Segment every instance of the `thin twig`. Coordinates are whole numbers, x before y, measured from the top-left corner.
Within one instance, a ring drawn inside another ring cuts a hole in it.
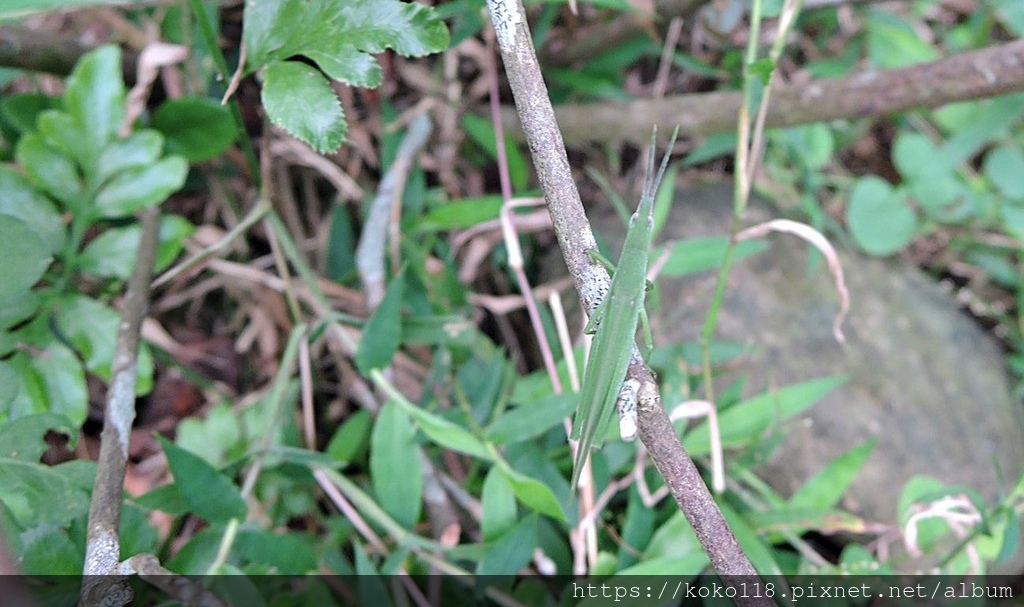
[[[160,210],[155,206],[144,210],[142,218],[142,228],[135,268],[129,280],[111,368],[111,380],[108,390],[97,470],[88,519],[86,553],[81,600],[82,607],[96,605],[113,597],[105,593],[94,593],[100,578],[115,571],[120,560],[119,525],[131,429],[135,414],[135,393],[137,377],[137,359],[141,327],[147,311],[149,286],[158,240]]]

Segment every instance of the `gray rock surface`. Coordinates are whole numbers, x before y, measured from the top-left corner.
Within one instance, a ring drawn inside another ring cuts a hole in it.
[[[874,437],[879,443],[841,504],[844,508],[870,520],[894,523],[902,485],[913,475],[928,474],[946,483],[973,486],[991,503],[1011,489],[1024,467],[1024,407],[1012,398],[1000,346],[958,308],[942,289],[916,268],[895,261],[874,259],[847,252],[841,254],[851,296],[851,313],[844,327],[848,344],[842,347],[832,338],[831,327],[838,300],[823,261],[814,275],[807,275],[808,245],[793,235],[774,234],[766,238],[771,247],[734,265],[715,338],[749,344],[752,353],[737,372],[749,375],[745,398],[760,392],[770,385],[782,386],[827,375],[846,374],[850,380],[789,425],[790,433],[780,448],[758,473],[786,497],[836,456]],[[683,279],[660,279],[662,308],[654,333],[661,344],[697,340],[715,282],[711,272]],[[679,191],[661,240],[726,234],[731,218],[731,186],[718,185]],[[620,239],[624,229],[616,217],[607,217],[595,226],[608,239]],[[748,214],[744,226],[774,218],[766,204],[757,204]]]

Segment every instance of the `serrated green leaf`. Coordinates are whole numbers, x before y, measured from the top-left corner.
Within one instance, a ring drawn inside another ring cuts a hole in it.
[[[16,148],[15,157],[31,178],[45,191],[74,211],[78,210],[84,194],[84,184],[76,163],[65,154],[46,144],[38,134],[28,133],[20,139]]]
[[[124,227],[109,229],[90,242],[79,258],[79,268],[83,271],[98,276],[127,279],[133,271],[141,235],[141,225],[135,223]],[[159,231],[159,242],[157,250],[154,271],[158,272],[170,265],[181,251],[185,239],[194,232],[194,227],[184,218],[174,215],[161,216]]]
[[[122,172],[110,180],[97,194],[95,204],[101,216],[111,218],[129,215],[141,209],[159,204],[184,185],[188,170],[187,162],[182,157],[170,156],[149,165]]]
[[[358,86],[374,88],[380,84],[382,73],[380,66],[372,56],[359,50],[350,44],[345,43],[342,39],[338,39],[334,48],[320,48],[307,50],[302,53],[315,62],[330,77],[353,86]]]
[[[46,244],[27,223],[16,217],[0,213],[0,260],[5,260],[0,265],[0,285],[3,285],[3,292],[0,296],[0,300],[17,297],[28,291],[41,278],[53,259]]]
[[[393,400],[386,402],[378,414],[371,438],[370,471],[375,493],[382,508],[406,529],[412,529],[418,521],[421,513],[423,485],[420,456],[415,439],[415,431],[407,414]]]
[[[510,444],[530,439],[546,432],[560,423],[574,411],[579,394],[566,393],[549,395],[533,402],[526,403],[507,411],[491,424],[486,433],[487,439],[497,444]]]
[[[327,80],[315,69],[307,65],[292,61],[279,61],[267,65],[263,72],[263,83],[261,98],[268,116],[273,123],[282,127],[292,135],[305,142],[321,153],[333,152],[343,143],[347,129],[342,108],[336,95]]]
[[[365,53],[375,54],[390,48],[399,54],[410,56],[421,56],[443,50],[448,46],[448,33],[444,24],[430,6],[393,0],[271,0],[246,4],[244,19],[245,26],[244,37],[248,52],[250,70],[258,69],[273,60],[318,51],[329,54],[337,50],[340,41]]]
[[[504,534],[515,525],[517,517],[517,508],[515,495],[505,475],[495,465],[488,473],[485,479],[481,495],[481,509],[482,513],[481,530],[485,541],[492,541]]]
[[[121,73],[121,51],[116,45],[106,45],[88,53],[79,60],[68,79],[67,90],[65,94],[65,109],[77,122],[85,139],[82,144],[97,157],[106,145],[115,138],[125,114],[125,91]]]
[[[858,179],[852,190],[846,212],[848,226],[858,245],[865,251],[873,255],[880,256],[890,255],[900,250],[912,240],[917,231],[917,219],[913,211],[908,207],[903,191],[895,191],[881,178],[873,176],[866,176]]]
[[[844,493],[861,469],[877,443],[877,439],[872,439],[840,455],[800,487],[787,502],[786,508],[799,509],[803,508],[826,509],[835,507]]]
[[[190,162],[202,162],[218,156],[230,147],[236,139],[235,126],[229,110],[215,100],[191,96],[170,100],[162,104],[153,114],[152,127],[160,131],[166,139],[165,146],[167,153],[180,155]]]
[[[777,390],[763,393],[731,407],[719,415],[722,446],[727,447],[739,446],[756,438],[769,428],[804,411],[847,380],[842,376],[831,376],[806,381],[781,388]],[[709,427],[706,420],[685,435],[684,443],[688,451],[693,455],[706,454],[709,449]]]
[[[223,475],[201,458],[175,445],[159,435],[158,437],[168,461],[168,465],[182,496],[194,514],[210,522],[226,522],[232,518],[245,520],[248,510],[246,504],[238,488],[230,479]]]
[[[49,448],[44,436],[50,431],[56,431],[70,438],[69,447],[74,448],[78,435],[78,426],[72,426],[70,420],[65,416],[52,413],[40,413],[8,421],[0,426],[0,457],[20,460],[26,462],[38,462],[40,458]],[[15,382],[14,372],[9,367],[0,362],[0,369],[6,369],[5,373],[0,373],[0,389],[6,384]],[[7,378],[1,377],[7,373],[11,374]]]
[[[0,198],[0,214],[10,215],[23,220],[43,242],[50,254],[59,251],[63,246],[66,237],[64,222],[49,198],[40,192],[30,184],[9,165],[0,165],[0,190],[3,194]]]
[[[369,375],[371,370],[383,368],[390,364],[401,343],[401,309],[404,291],[404,268],[391,281],[384,296],[379,305],[365,325],[357,349],[355,358],[357,369],[364,375]]]

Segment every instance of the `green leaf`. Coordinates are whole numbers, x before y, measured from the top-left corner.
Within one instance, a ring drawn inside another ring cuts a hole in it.
[[[357,369],[364,375],[369,375],[371,370],[384,368],[389,365],[400,345],[401,335],[401,311],[404,289],[404,268],[390,281],[385,295],[380,304],[364,327],[355,357]]]
[[[382,508],[406,529],[412,529],[419,520],[422,504],[423,482],[419,450],[415,441],[415,431],[406,413],[393,400],[386,402],[378,414],[371,438],[370,471],[375,493]]]
[[[87,369],[109,383],[111,377],[111,365],[113,359],[120,316],[116,311],[102,303],[87,296],[74,294],[62,297],[55,318],[56,323],[83,358]],[[136,394],[145,394],[150,389],[152,381],[153,363],[148,347],[142,344],[139,350],[137,365],[137,379]]]
[[[0,457],[14,459],[26,462],[38,462],[40,458],[49,448],[44,436],[50,431],[57,431],[70,438],[69,447],[73,448],[78,438],[78,427],[72,426],[68,417],[51,413],[40,413],[8,421],[0,426]],[[8,382],[0,376],[0,387]],[[14,374],[8,366],[4,365],[8,373]],[[7,380],[14,381],[12,376]]]
[[[53,260],[46,244],[33,229],[30,225],[18,218],[10,215],[0,214],[0,261],[0,284],[3,288],[0,300],[17,297],[28,291],[42,276]]]
[[[915,199],[926,209],[937,210],[953,202],[962,191],[963,187],[945,157],[932,143],[927,137],[916,133],[901,133],[894,142],[893,151],[893,161],[905,179]]]
[[[303,54],[310,58],[331,78],[344,82],[352,86],[358,86],[374,88],[380,84],[382,76],[381,68],[374,58],[341,39],[336,39],[325,43],[334,42],[334,46],[329,48],[326,44],[321,48],[305,50]]]
[[[61,105],[61,101],[57,98],[40,93],[15,93],[0,98],[0,118],[21,135],[35,130],[38,115],[46,109],[55,109]]]
[[[771,427],[802,412],[823,398],[830,392],[847,380],[842,376],[832,376],[810,380],[784,387],[775,391],[766,392],[731,407],[719,415],[719,423],[723,447],[740,446],[754,439]],[[685,435],[684,443],[691,455],[699,455],[707,453],[709,449],[709,426],[705,421]]]
[[[463,115],[463,128],[466,134],[481,147],[491,159],[497,161],[497,142],[493,124],[490,120],[468,113]],[[529,186],[529,177],[528,164],[522,151],[510,137],[506,137],[504,141],[505,153],[510,177],[514,191],[523,191]]]
[[[17,373],[5,362],[0,361],[0,410],[7,411],[16,397],[19,389]],[[2,432],[4,426],[0,426],[0,454],[4,454],[5,450]],[[12,454],[7,453],[8,457]]]
[[[504,413],[488,427],[485,438],[497,444],[510,444],[530,439],[540,435],[558,425],[575,410],[578,394],[553,394],[536,401],[522,404]]]
[[[147,166],[129,170],[121,173],[109,181],[97,194],[95,203],[102,217],[123,217],[141,209],[159,204],[184,185],[188,170],[187,164],[182,157],[170,156]]]
[[[69,482],[62,474],[50,467],[34,462],[28,462],[10,458],[0,458],[0,499],[22,527],[28,528],[46,524],[65,524],[87,512],[89,505],[88,496]]]
[[[335,433],[325,449],[325,453],[337,462],[342,462],[346,464],[352,463],[365,447],[370,433],[372,418],[367,410],[359,410],[350,416]]]
[[[485,541],[493,541],[510,530],[515,524],[517,517],[516,498],[511,486],[504,474],[495,466],[490,469],[485,479],[481,495],[481,510],[482,514],[481,529]]]
[[[443,231],[455,229],[464,229],[482,222],[497,219],[503,204],[502,196],[484,196],[451,201],[430,208],[417,223],[416,231]]]
[[[164,142],[162,135],[156,131],[148,129],[141,129],[132,133],[126,138],[117,140],[109,144],[103,151],[99,159],[98,168],[98,180],[103,181],[124,170],[144,167],[153,163],[160,157]]]
[[[687,156],[683,162],[683,166],[692,166],[724,156],[733,154],[736,146],[736,135],[731,133],[718,133],[720,134],[711,135],[706,138],[691,152]]]
[[[749,558],[757,573],[763,576],[782,576],[783,572],[775,560],[770,549],[756,532],[739,513],[734,510],[725,502],[719,502],[719,506],[725,519],[743,550],[744,554]]]
[[[46,144],[38,134],[28,133],[20,139],[16,148],[15,158],[24,168],[30,177],[34,181],[45,191],[67,206],[70,210],[78,210],[84,194],[84,184],[75,162],[66,155]]]
[[[10,419],[34,413],[50,412],[68,417],[74,427],[80,426],[85,420],[88,403],[85,375],[80,362],[72,351],[59,342],[53,341],[43,347],[31,357],[22,352],[16,353],[6,361],[18,376],[18,390],[7,411]]]
[[[984,174],[996,187],[1006,197],[1013,200],[1024,200],[1024,155],[1017,146],[1004,144],[987,153],[983,165]]]
[[[50,199],[31,185],[9,165],[0,165],[0,190],[3,194],[0,198],[0,214],[9,215],[24,221],[43,242],[48,252],[54,253],[62,249],[65,239],[65,224]]]
[[[80,59],[69,77],[65,97],[65,109],[77,122],[85,138],[84,145],[93,154],[98,156],[108,142],[116,138],[117,132],[124,117],[125,90],[122,78],[121,52],[117,46],[106,45],[88,53]]]
[[[133,271],[142,231],[140,224],[134,223],[127,226],[109,229],[90,242],[79,258],[79,269],[98,276],[127,279]],[[171,264],[181,251],[185,239],[194,232],[194,227],[184,218],[174,215],[161,216],[159,231],[159,243],[156,255],[154,270],[158,272]]]
[[[178,447],[161,436],[157,436],[168,460],[168,465],[182,496],[194,514],[212,523],[226,522],[233,518],[245,520],[248,510],[246,504],[235,484],[228,478],[220,473],[203,459]]]
[[[38,118],[38,127],[37,131],[48,145],[73,158],[81,165],[94,165],[96,157],[94,150],[88,147],[87,141],[80,126],[72,116],[64,111],[48,110],[41,113]]]
[[[443,50],[448,46],[448,31],[432,8],[421,4],[400,2],[396,0],[271,0],[246,4],[244,17],[245,29],[243,33],[248,52],[250,70],[257,69],[272,60],[319,52],[341,59],[355,60],[354,56],[346,52],[336,55],[343,44],[369,54],[379,53],[389,48],[404,56],[421,56]],[[355,69],[365,74],[365,59]],[[326,66],[320,65],[324,71],[330,71]]]
[[[528,477],[513,470],[509,464],[499,458],[496,462],[499,469],[505,476],[517,498],[525,505],[541,513],[561,521],[566,521],[567,519],[557,499],[551,489],[546,485],[535,479]]]
[[[785,508],[802,509],[827,509],[835,507],[843,494],[863,467],[878,440],[872,439],[844,453],[832,461],[823,469],[816,474],[794,493],[787,503]]]
[[[317,152],[326,153],[335,151],[344,140],[347,127],[339,100],[328,82],[315,68],[293,61],[282,61],[269,64],[263,71],[263,83],[261,98],[268,116],[273,123],[282,127],[292,135],[312,146]]]
[[[82,549],[72,540],[66,526],[55,525],[42,525],[28,530],[21,534],[22,551],[18,555],[20,573],[28,575],[63,576],[80,576],[83,568],[84,555]],[[55,577],[50,579],[67,579]]]
[[[390,394],[393,401],[403,408],[417,423],[419,427],[433,442],[446,448],[485,460],[491,460],[492,457],[485,445],[471,433],[464,428],[449,421],[415,406],[399,394]],[[373,371],[375,377],[379,375],[379,371]]]
[[[682,512],[674,512],[655,532],[644,553],[645,559],[678,558],[692,557],[705,554],[692,529]]]
[[[916,216],[907,204],[904,193],[898,190],[894,191],[887,182],[876,176],[866,176],[857,180],[850,197],[846,212],[848,225],[852,235],[861,248],[872,255],[883,256],[897,252],[911,241],[918,229]]]
[[[152,127],[162,132],[166,140],[165,145],[167,153],[179,155],[194,163],[211,159],[226,151],[234,142],[236,138],[235,126],[230,111],[215,100],[191,96],[170,100],[164,103],[155,111],[152,121]]]
[[[718,269],[724,259],[724,255],[729,243],[727,237],[700,237],[681,240],[675,243],[661,271],[661,275],[668,276],[683,276]],[[738,260],[751,256],[768,248],[768,243],[762,239],[755,239],[741,242],[736,245],[733,259]]]
[[[869,12],[866,26],[868,54],[875,66],[883,68],[896,68],[937,59],[939,55],[935,48],[925,41],[922,38],[910,23],[893,13],[881,10],[873,10]]]
[[[537,545],[538,518],[535,514],[526,517],[500,538],[491,548],[479,564],[475,572],[477,576],[500,575],[514,575],[529,563],[532,558],[534,550]]]

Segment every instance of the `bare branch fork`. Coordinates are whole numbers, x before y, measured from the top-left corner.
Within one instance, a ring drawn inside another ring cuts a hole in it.
[[[559,244],[576,289],[586,309],[593,313],[610,286],[609,273],[599,264],[593,264],[587,254],[588,250],[596,248],[596,242],[573,179],[562,139],[540,70],[521,0],[488,0],[488,5],[518,114],[550,212]],[[663,407],[655,379],[634,345],[627,378],[636,380],[640,384],[638,403],[639,435],[718,573],[726,577],[757,575],[728,526],[693,462],[683,447]],[[739,604],[771,604],[761,599],[738,599]]]

